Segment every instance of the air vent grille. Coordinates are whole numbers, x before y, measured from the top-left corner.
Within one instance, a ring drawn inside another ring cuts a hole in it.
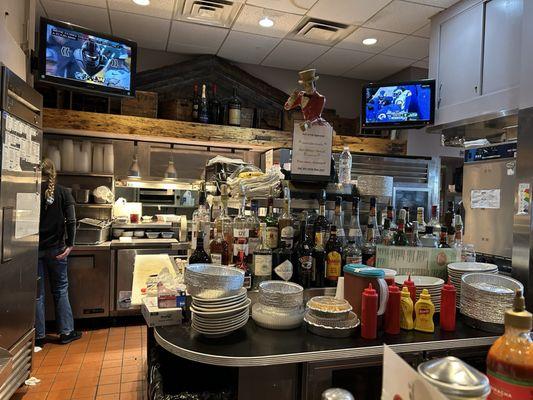
[[[237,15],[243,3],[241,1],[225,0],[178,0],[178,6],[176,15],[176,19],[215,26],[224,27],[230,27]]]
[[[350,26],[322,20],[314,19],[308,19],[299,25],[293,33],[294,38],[315,42],[322,42],[330,44],[338,42],[350,33]]]

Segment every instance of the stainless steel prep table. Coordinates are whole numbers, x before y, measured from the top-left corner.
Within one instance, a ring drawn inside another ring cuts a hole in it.
[[[192,332],[189,326],[159,327],[154,329],[155,341],[167,351],[177,356],[200,363],[228,367],[239,367],[238,389],[239,399],[270,399],[274,398],[293,399],[319,399],[322,391],[331,386],[335,371],[347,370],[380,365],[382,361],[383,343],[387,344],[407,359],[418,362],[425,358],[453,354],[466,357],[470,356],[483,357],[497,336],[468,327],[459,320],[455,332],[441,332],[437,326],[435,334],[429,334],[413,331],[403,331],[398,335],[381,335],[377,340],[366,340],[356,337],[341,339],[332,339],[320,337],[307,332],[305,326],[295,330],[283,331],[268,330],[258,327],[251,319],[246,327],[226,337],[217,339],[207,339]]]

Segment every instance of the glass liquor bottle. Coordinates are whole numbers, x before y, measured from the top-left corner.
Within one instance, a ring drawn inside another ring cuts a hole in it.
[[[203,244],[203,232],[198,232],[198,233],[196,249],[194,250],[188,260],[189,264],[207,263],[211,263],[211,258],[204,249]]]
[[[292,251],[286,248],[284,242],[281,242],[281,246],[273,251],[273,266],[272,279],[275,280],[291,281],[295,281],[295,275],[294,267],[292,261]],[[267,228],[268,231],[268,225]]]
[[[206,90],[206,86],[204,83],[202,86],[202,90],[199,107],[198,112],[198,119],[200,123],[209,123],[209,107]]]
[[[279,235],[278,224],[278,220],[274,212],[273,202],[274,202],[272,195],[268,196],[268,209],[267,214],[264,219],[264,221],[266,224],[267,240],[266,245],[270,248],[275,250],[278,246],[278,239]]]
[[[249,231],[248,254],[248,259],[253,267],[253,255],[255,250],[259,245],[261,238],[259,229],[260,225],[260,222],[257,215],[258,209],[258,201],[253,199],[250,203],[250,214],[248,215],[246,220]]]
[[[410,214],[410,207],[403,207],[403,208],[406,212],[405,221],[404,219],[405,224],[405,228],[411,228],[412,226],[412,224]]]
[[[378,229],[378,224],[376,212],[377,199],[375,197],[371,197],[370,200],[370,205],[368,221],[368,225],[372,224],[374,228],[374,229]]]
[[[377,243],[375,229],[373,224],[368,224],[366,234],[366,240],[363,246],[362,251],[362,263],[368,266],[375,266],[376,246]]]
[[[405,209],[401,209],[399,215],[399,217],[397,223],[397,229],[394,235],[393,240],[393,245],[396,246],[409,246],[409,241],[407,236],[405,232],[405,225],[406,211]]]
[[[311,287],[312,283],[313,248],[313,244],[307,234],[307,227],[306,218],[304,217],[300,225],[300,238],[295,247],[293,254],[295,258],[293,264],[297,270],[298,282],[302,287],[307,288]]]
[[[218,232],[222,232],[224,239],[228,244],[228,260],[233,261],[233,223],[232,219],[228,214],[227,204],[228,202],[228,187],[224,183],[221,187],[221,206],[220,213],[215,220],[215,228]]]
[[[448,230],[448,232],[452,226],[453,228],[454,216],[455,214],[454,209],[454,205],[453,201],[448,201],[448,206],[446,211],[444,215],[444,225]]]
[[[453,245],[452,247],[457,248],[462,250],[463,248],[463,236],[462,238],[463,230],[463,224],[462,219],[460,215],[456,214],[454,218],[455,234]]]
[[[260,239],[259,244],[254,251],[253,256],[253,272],[252,283],[254,289],[258,289],[260,283],[264,281],[272,279],[272,251],[266,244],[267,238],[266,223],[260,223]]]
[[[330,236],[326,245],[326,286],[336,286],[338,279],[341,275],[342,271],[342,256],[343,252],[341,240],[337,236],[337,230],[335,225],[331,226]]]
[[[348,240],[357,243],[359,247],[363,244],[362,231],[360,226],[359,213],[359,198],[354,196],[352,204],[352,213],[350,221],[349,229],[348,234]]]
[[[223,236],[222,231],[218,231],[215,226],[214,233],[215,237],[211,240],[209,248],[210,248],[210,254],[213,264],[224,265],[229,265],[230,263],[228,245]]]
[[[237,95],[237,89],[235,86],[233,89],[233,96],[229,99],[228,104],[228,125],[235,126],[241,126],[241,102]]]
[[[418,222],[413,220],[412,225],[412,234],[410,240],[409,245],[413,247],[422,247],[422,243],[419,236]]]
[[[319,245],[325,249],[326,237],[329,231],[329,227],[330,225],[325,215],[326,201],[326,191],[322,189],[321,194],[319,201],[319,213],[315,221],[313,228],[314,234],[314,238],[315,246]]]
[[[209,248],[210,232],[211,228],[210,219],[210,212],[209,208],[206,204],[206,197],[205,184],[202,184],[199,193],[199,204],[197,209],[193,212],[192,217],[192,224],[193,228],[192,235],[192,240],[193,246],[195,249],[197,235],[198,231],[202,231],[204,234],[204,241],[203,243],[204,249]]]
[[[283,211],[282,215],[278,218],[278,230],[280,238],[280,242],[284,242],[287,249],[293,249],[294,239],[294,221],[291,214],[290,209],[290,193],[288,189],[289,188],[285,188],[284,195]]]
[[[395,222],[394,214],[394,210],[393,206],[389,205],[388,207],[387,205],[387,211],[386,218],[388,218],[390,222],[390,229],[391,231],[395,231],[397,228],[397,226]]]
[[[235,264],[238,260],[240,250],[243,252],[246,258],[248,258],[248,249],[249,231],[247,218],[245,214],[245,210],[246,198],[243,196],[239,210],[238,215],[234,218],[233,223],[233,261]]]
[[[440,235],[441,225],[439,221],[438,209],[438,205],[433,205],[431,209],[431,218],[427,225],[433,227],[433,234],[438,235]]]
[[[198,122],[199,120],[199,113],[200,99],[198,93],[198,84],[195,83],[193,87],[192,111],[192,113],[191,117],[193,122]]]
[[[217,94],[217,84],[213,82],[212,87],[212,93],[210,101],[210,117],[209,119],[211,124],[222,124],[223,120],[222,116],[223,116],[221,104]]]
[[[244,279],[243,287],[247,289],[251,289],[251,280],[252,282],[251,272],[249,267],[246,261],[246,256],[243,250],[241,248],[238,253],[237,263],[236,261],[235,267],[240,269],[244,271],[245,274]]]
[[[424,234],[425,232],[426,224],[424,218],[424,207],[418,207],[417,210],[417,216],[418,230],[419,234]]]
[[[387,218],[385,218],[383,228],[383,230],[380,237],[379,243],[385,246],[390,246],[393,244],[394,234],[390,227],[391,225],[391,221]]]
[[[362,264],[362,254],[361,241],[357,240],[353,237],[348,237],[348,244],[344,248],[343,254],[344,264]]]
[[[442,226],[440,230],[440,239],[439,243],[438,248],[450,248],[450,245],[448,244],[447,233],[447,228],[444,226]]]
[[[344,225],[342,209],[342,197],[338,196],[336,199],[333,225],[337,226],[336,227],[336,233],[337,237],[343,246],[346,244],[346,234],[344,229]]]

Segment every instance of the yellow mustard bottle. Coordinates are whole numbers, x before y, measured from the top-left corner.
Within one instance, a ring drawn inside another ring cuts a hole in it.
[[[431,300],[431,296],[427,289],[423,289],[418,300],[415,305],[415,325],[414,329],[423,332],[428,332],[432,333],[435,329],[433,320],[433,316],[435,311],[435,307]]]
[[[401,294],[400,305],[400,328],[406,330],[412,330],[414,326],[413,317],[413,302],[409,291],[407,286],[403,286]]]

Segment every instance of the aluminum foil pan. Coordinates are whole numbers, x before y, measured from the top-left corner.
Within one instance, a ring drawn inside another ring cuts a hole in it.
[[[345,338],[350,336],[355,333],[355,328],[360,324],[360,320],[356,318],[355,322],[351,326],[345,327],[331,327],[315,324],[311,322],[306,318],[304,316],[304,320],[309,331],[310,332],[317,335],[330,338]]]
[[[259,284],[259,303],[268,306],[282,308],[288,308],[303,307],[303,287],[297,284],[291,282],[277,281],[264,281]]]
[[[192,296],[205,299],[212,299],[226,297],[238,294],[244,282],[244,272],[238,268],[208,264],[193,264],[187,266],[185,270],[184,278],[188,293]]]
[[[357,316],[353,311],[349,311],[344,319],[339,319],[323,318],[314,314],[313,310],[307,310],[304,317],[305,321],[311,323],[329,328],[350,328],[355,327],[358,320]]]
[[[470,273],[462,276],[461,281],[460,308],[460,313],[472,319],[487,323],[504,325],[504,310],[512,308],[515,291],[519,289],[523,291],[523,285],[518,281],[510,277],[488,273]]]
[[[367,175],[359,175],[357,178],[357,187],[360,194],[364,196],[387,197],[391,197],[393,193],[393,177],[389,176]]]
[[[338,320],[342,320],[348,318],[348,314],[353,309],[349,302],[343,299],[337,299],[332,296],[316,296],[307,301],[307,307],[315,317],[326,318]]]

